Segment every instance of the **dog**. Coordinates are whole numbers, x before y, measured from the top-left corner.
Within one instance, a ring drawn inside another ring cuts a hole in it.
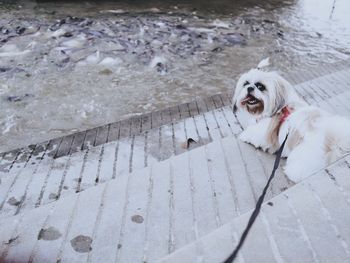
[[[290,83],[276,72],[267,71],[263,69],[269,65],[269,60],[265,59],[259,63],[258,67],[252,69],[240,76],[235,89],[232,102],[235,115],[243,128],[243,132],[239,135],[239,139],[256,147],[273,154],[278,150],[288,134],[288,136],[282,156],[287,158],[284,172],[290,180],[296,183],[335,161],[350,151],[350,121],[344,117],[330,114],[317,107],[308,105],[296,92]]]

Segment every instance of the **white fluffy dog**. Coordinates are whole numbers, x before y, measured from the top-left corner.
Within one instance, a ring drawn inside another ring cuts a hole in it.
[[[284,170],[289,179],[295,182],[299,182],[316,171],[324,167],[350,151],[350,121],[343,117],[332,115],[324,111],[319,108],[307,105],[298,95],[291,85],[283,78],[275,72],[267,72],[260,69],[268,65],[268,60],[263,60],[256,69],[252,69],[240,77],[237,84],[233,98],[233,108],[239,121],[244,129],[239,138],[244,141],[272,154],[278,150],[285,138],[289,133],[283,153],[283,157],[288,157]]]

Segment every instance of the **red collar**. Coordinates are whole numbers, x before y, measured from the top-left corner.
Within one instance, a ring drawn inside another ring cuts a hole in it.
[[[287,106],[286,106],[281,109],[280,124],[282,124],[288,117],[291,114],[292,110],[292,109]]]

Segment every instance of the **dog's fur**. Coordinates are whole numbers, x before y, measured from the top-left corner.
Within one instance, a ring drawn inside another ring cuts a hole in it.
[[[244,73],[239,79],[233,97],[233,109],[244,130],[240,135],[240,139],[272,154],[278,150],[288,133],[289,135],[283,153],[283,157],[288,157],[284,170],[289,179],[295,182],[299,182],[308,176],[339,158],[346,153],[350,151],[350,120],[340,116],[332,115],[324,111],[319,108],[307,105],[297,94],[291,85],[283,78],[275,72],[269,72],[256,68]],[[286,110],[289,114],[285,113]]]

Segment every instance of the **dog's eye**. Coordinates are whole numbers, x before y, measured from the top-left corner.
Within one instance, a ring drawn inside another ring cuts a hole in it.
[[[244,81],[246,82],[242,85],[245,86],[251,84],[247,81]]]
[[[264,91],[266,89],[264,85],[259,82],[255,83],[255,85],[260,91]]]

